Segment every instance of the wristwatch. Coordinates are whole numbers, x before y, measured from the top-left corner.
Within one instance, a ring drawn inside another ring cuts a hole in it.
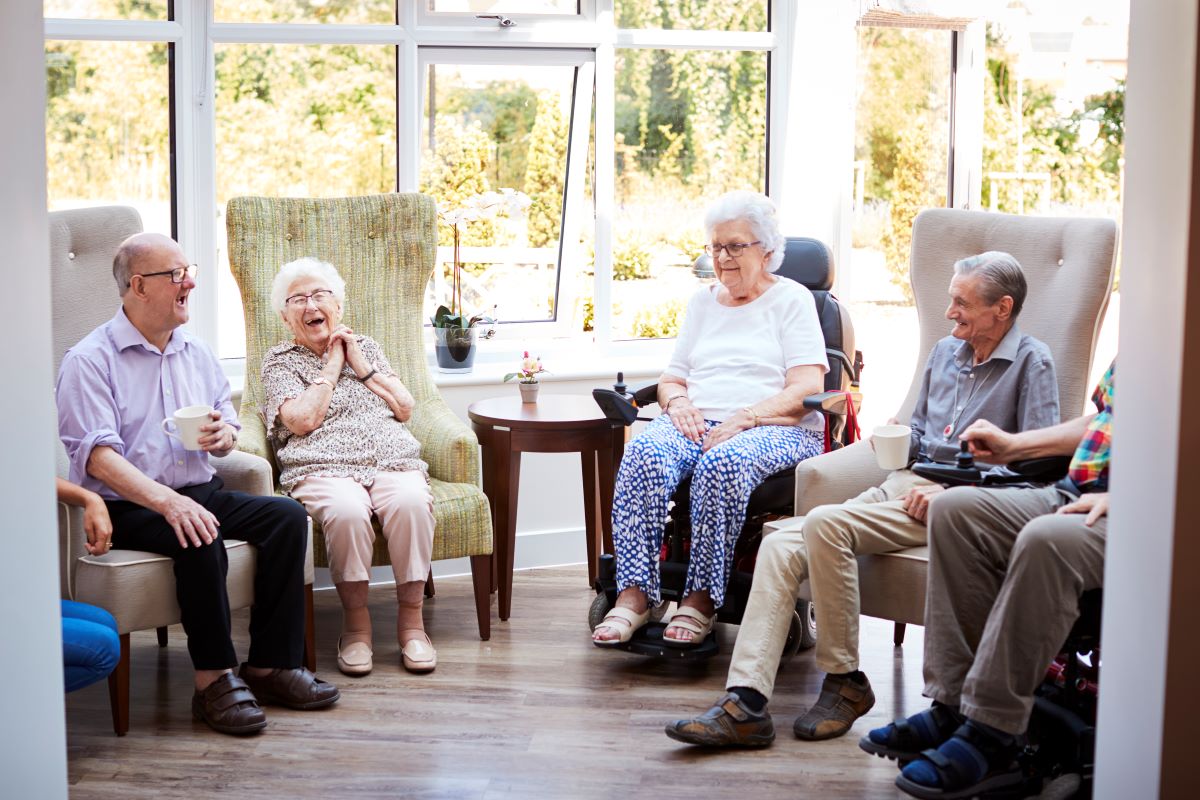
[[[311,381],[311,385],[328,385],[332,387],[333,385],[331,381],[323,375],[319,375],[319,376]]]

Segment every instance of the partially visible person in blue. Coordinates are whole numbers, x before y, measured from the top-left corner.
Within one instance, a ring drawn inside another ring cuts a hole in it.
[[[736,539],[741,531],[750,494],[769,475],[822,452],[824,423],[820,414],[803,408],[804,397],[822,391],[828,366],[823,335],[812,295],[802,284],[772,275],[782,263],[786,241],[779,231],[775,206],[764,195],[742,191],[720,196],[706,214],[705,225],[718,284],[700,289],[690,301],[671,361],[659,380],[657,400],[664,413],[628,444],[618,472],[613,511],[613,529],[619,594],[615,607],[594,631],[593,643],[606,648],[626,641],[648,621],[650,603],[660,603],[659,555],[670,498],[678,484],[690,473],[692,542],[685,595],[664,633],[664,641],[676,647],[697,647],[712,629],[716,609],[722,605]]]
[[[99,607],[63,599],[61,605],[65,691],[72,692],[104,679],[116,668],[120,654],[120,645],[116,621],[110,613]],[[56,478],[56,488],[58,501],[83,508],[84,529],[87,539],[84,546],[88,553],[100,556],[111,548],[112,525],[103,498],[96,494],[61,478]]]

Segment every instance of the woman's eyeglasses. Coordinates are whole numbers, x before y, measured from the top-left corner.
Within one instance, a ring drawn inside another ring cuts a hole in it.
[[[704,247],[705,253],[714,258],[718,257],[722,251],[728,254],[730,258],[739,258],[747,248],[762,243],[759,241],[743,243],[709,244]]]
[[[298,294],[288,297],[285,302],[290,308],[302,308],[306,306],[310,298],[316,304],[320,304],[328,300],[333,297],[333,291],[326,289],[321,289],[305,294]]]

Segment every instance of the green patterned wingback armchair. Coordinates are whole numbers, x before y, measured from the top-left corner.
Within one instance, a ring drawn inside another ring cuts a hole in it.
[[[240,286],[244,307],[247,346],[245,388],[241,406],[239,448],[270,460],[278,477],[278,467],[267,441],[262,409],[261,362],[267,350],[291,336],[270,303],[271,284],[281,264],[307,255],[332,263],[346,281],[345,324],[375,339],[417,402],[408,427],[422,445],[422,456],[429,466],[436,519],[433,560],[470,556],[480,636],[489,639],[492,533],[488,502],[479,485],[479,451],[474,433],[447,407],[427,371],[422,332],[423,294],[435,264],[436,206],[430,197],[414,193],[326,199],[241,197],[230,200],[227,210],[228,251],[232,273]],[[385,541],[377,532],[373,565],[389,565]],[[323,535],[313,539],[316,564],[328,565]]]

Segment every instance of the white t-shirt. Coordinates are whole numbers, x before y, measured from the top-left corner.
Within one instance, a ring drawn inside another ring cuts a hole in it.
[[[733,307],[721,305],[717,300],[718,285],[702,288],[690,300],[673,355],[665,373],[686,380],[689,398],[707,420],[724,421],[739,410],[779,393],[784,387],[787,368],[804,365],[819,365],[823,373],[829,371],[824,340],[811,291],[788,278],[777,278],[775,283],[756,299],[745,305]],[[801,419],[800,426],[819,431],[824,429],[823,417],[815,410]]]

